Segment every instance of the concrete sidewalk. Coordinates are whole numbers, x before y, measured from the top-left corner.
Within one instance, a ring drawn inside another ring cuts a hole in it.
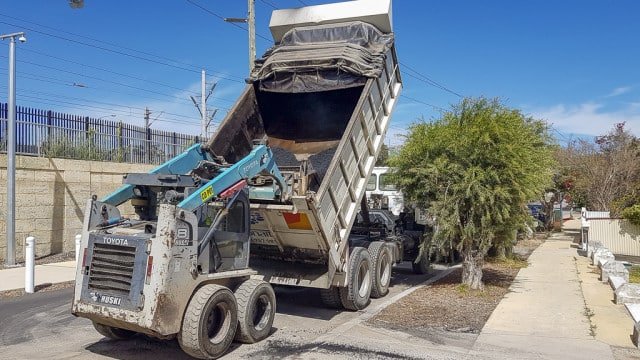
[[[470,354],[485,358],[502,358],[509,354],[521,359],[614,359],[611,347],[593,336],[593,329],[586,308],[576,262],[577,252],[572,245],[572,236],[558,233],[553,235],[530,255],[528,267],[521,270],[511,286],[510,291],[494,311],[485,325]]]
[[[74,260],[65,262],[37,265],[35,267],[35,286],[47,284],[54,284],[75,280],[76,264]],[[0,270],[0,292],[5,291],[19,289],[24,289],[25,279],[25,267],[13,268]]]

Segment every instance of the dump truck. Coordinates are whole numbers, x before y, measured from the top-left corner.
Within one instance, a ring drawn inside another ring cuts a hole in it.
[[[96,196],[87,201],[82,236],[82,258],[77,269],[72,314],[92,320],[97,332],[117,340],[141,333],[164,339],[176,337],[183,351],[197,358],[216,358],[224,354],[233,339],[250,344],[268,337],[275,314],[276,300],[271,284],[319,288],[326,305],[358,311],[368,305],[370,297],[384,296],[388,291],[392,263],[398,259],[391,243],[383,241],[365,241],[350,232],[361,205],[366,205],[365,190],[402,88],[391,23],[391,0],[347,2],[273,11],[270,26],[275,45],[256,61],[247,85],[211,139],[206,143],[193,145],[182,154],[146,174],[125,174],[122,187],[99,201]],[[133,207],[136,216],[123,216],[123,206]]]

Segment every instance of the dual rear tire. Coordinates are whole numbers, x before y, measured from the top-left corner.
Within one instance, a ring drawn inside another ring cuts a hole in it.
[[[249,279],[244,282],[233,292],[224,286],[212,284],[207,284],[198,289],[187,306],[178,340],[181,347],[187,354],[200,359],[215,359],[225,354],[233,339],[245,343],[254,343],[262,340],[270,334],[276,308],[275,294],[270,284],[264,281],[255,279]]]
[[[372,298],[381,298],[388,294],[391,277],[393,258],[394,258],[390,247],[384,242],[377,241],[371,243],[368,249],[371,257],[372,269],[372,275],[373,277],[371,295]]]
[[[383,242],[372,242],[368,249],[363,247],[355,247],[351,250],[348,273],[347,287],[333,287],[321,290],[321,298],[324,304],[331,308],[343,308],[354,311],[361,310],[368,306],[370,299],[385,296],[388,292],[391,275],[391,268],[393,260],[393,256],[389,247]]]

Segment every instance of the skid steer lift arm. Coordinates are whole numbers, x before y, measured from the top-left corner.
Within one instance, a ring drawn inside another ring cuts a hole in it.
[[[254,178],[260,175],[265,175],[274,179],[273,184],[265,185],[266,191],[263,189],[259,192],[260,196],[260,200],[275,200],[284,201],[288,200],[289,190],[287,185],[274,160],[272,151],[265,145],[256,145],[250,154],[223,171],[214,178],[202,186],[178,204],[178,208],[191,211],[196,209],[214,197],[220,197],[226,193],[233,194],[235,187],[242,188],[246,185],[246,181]],[[257,190],[255,185],[250,191],[250,198],[252,191]]]

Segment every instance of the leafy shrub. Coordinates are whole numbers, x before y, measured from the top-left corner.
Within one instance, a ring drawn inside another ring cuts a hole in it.
[[[630,207],[625,208],[622,212],[622,217],[630,221],[631,223],[636,225],[640,225],[640,204],[637,204]]]

